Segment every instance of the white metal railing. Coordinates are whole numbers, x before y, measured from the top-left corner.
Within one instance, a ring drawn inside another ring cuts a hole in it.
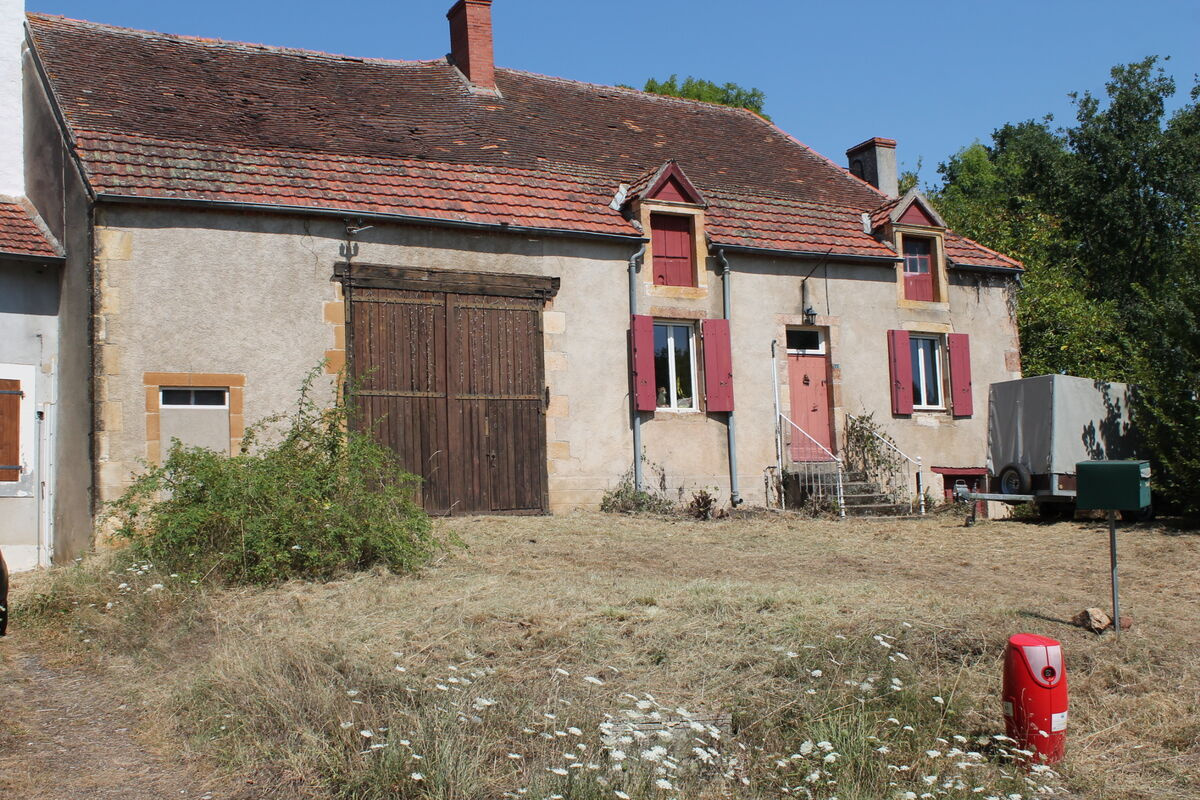
[[[801,488],[819,503],[827,500],[832,492],[840,518],[846,518],[843,485],[843,465],[841,459],[835,455],[806,431],[780,411],[778,421],[784,422],[818,448],[825,455],[826,459],[794,462],[799,468],[792,471],[797,475]],[[784,475],[782,467],[782,441],[779,445],[780,455],[779,473],[781,481]],[[780,496],[781,504],[786,507],[786,489],[781,486]],[[832,471],[820,465],[834,464]]]
[[[916,504],[920,514],[924,515],[926,511],[922,475],[922,461],[920,457],[913,458],[897,447],[892,441],[872,429],[870,433],[881,443],[901,458],[900,464],[906,465],[902,473],[894,464],[887,474],[881,477],[886,485],[880,486],[896,500],[908,494],[910,511],[914,504],[910,491],[913,481],[913,467],[915,467]]]

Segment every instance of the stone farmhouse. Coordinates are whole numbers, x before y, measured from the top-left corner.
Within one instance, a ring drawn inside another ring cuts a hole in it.
[[[768,504],[779,468],[826,461],[841,451],[847,416],[871,413],[902,450],[950,474],[969,474],[985,462],[987,384],[1020,376],[1013,298],[1020,264],[953,233],[919,191],[898,196],[895,141],[869,137],[837,165],[750,111],[506,69],[493,64],[491,0],[460,0],[449,11],[449,56],[431,61],[378,60],[138,31],[24,12],[22,0],[0,0],[0,546],[16,568],[72,558],[91,545],[96,511],[125,488],[141,462],[161,459],[171,440],[233,451],[249,422],[291,407],[302,377],[317,364],[361,381],[360,403],[407,469],[422,477],[421,501],[434,514],[550,513],[592,507],[636,465],[657,464],[668,491],[713,488],[726,501]]]

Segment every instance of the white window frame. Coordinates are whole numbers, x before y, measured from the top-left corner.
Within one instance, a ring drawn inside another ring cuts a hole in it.
[[[654,327],[664,326],[668,328],[668,345],[671,355],[668,359],[668,396],[669,406],[658,406],[656,397],[656,411],[665,411],[685,413],[699,412],[698,379],[696,367],[696,326],[694,322],[655,319]],[[679,328],[685,328],[688,332],[692,398],[692,407],[679,407],[678,402],[677,379],[674,352],[674,331]]]
[[[217,386],[159,386],[159,409],[183,410],[187,409],[212,410],[229,410],[230,387]],[[209,391],[218,390],[224,392],[224,402],[219,405],[198,404],[194,403],[184,404],[175,404],[166,402],[164,392],[169,391],[187,391],[193,393],[197,391]]]
[[[785,346],[787,332],[798,331],[811,332],[816,333],[818,337],[819,345],[816,349],[794,348],[785,348],[787,353],[802,355],[827,355],[827,339],[825,330],[820,328],[798,327],[788,327],[785,331]]]
[[[913,410],[944,411],[946,398],[944,360],[944,344],[943,337],[936,335],[910,334],[910,354],[915,374],[913,385],[917,389],[919,377],[920,396],[922,400],[928,400],[928,388],[925,382],[925,349],[913,346],[914,342],[923,340],[933,342],[934,366],[934,371],[940,403],[936,404],[918,403],[914,396]]]

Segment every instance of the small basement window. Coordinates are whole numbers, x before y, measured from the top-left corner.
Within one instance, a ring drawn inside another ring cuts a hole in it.
[[[211,408],[228,406],[228,390],[224,388],[160,388],[160,407],[204,407]]]
[[[655,323],[654,328],[654,346],[656,397],[656,408],[678,410],[696,410],[696,367],[693,326],[686,324]]]

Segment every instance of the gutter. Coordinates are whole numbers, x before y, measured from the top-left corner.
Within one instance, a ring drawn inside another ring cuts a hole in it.
[[[636,386],[631,383],[630,398],[630,403],[633,437],[633,456],[635,489],[642,493],[644,481],[641,457],[642,451],[641,426],[641,414],[637,407]],[[637,273],[647,248],[647,242],[643,240],[638,250],[629,257],[628,264],[629,302],[631,319],[637,314]]]
[[[738,245],[718,245],[719,249],[725,251],[781,257],[816,259],[829,258],[844,261],[890,267],[904,259],[900,256],[877,256],[832,254],[828,251],[802,251],[784,250]]]
[[[60,265],[65,263],[65,256],[48,256],[11,253],[0,251],[0,260],[11,261],[28,262],[40,264],[53,264]]]
[[[951,262],[950,267],[957,271],[988,273],[1015,276],[1019,277],[1025,273],[1024,269],[1009,267],[1002,267],[986,265],[975,265],[955,262]]]
[[[506,223],[485,223],[381,212],[368,212],[342,208],[299,206],[187,198],[176,198],[98,193],[95,197],[97,202],[122,204],[181,206],[266,213],[331,217],[343,220],[348,216],[359,219],[495,232],[506,232],[524,235],[584,238],[623,243],[644,243],[646,238],[638,234],[627,235],[513,225]]]
[[[730,410],[727,415],[727,442],[730,482],[730,502],[732,507],[738,507],[743,501],[739,494],[738,483],[735,417],[734,411]],[[716,259],[721,266],[723,297],[723,313],[725,320],[731,321],[731,269],[722,247],[716,247],[715,252]]]

